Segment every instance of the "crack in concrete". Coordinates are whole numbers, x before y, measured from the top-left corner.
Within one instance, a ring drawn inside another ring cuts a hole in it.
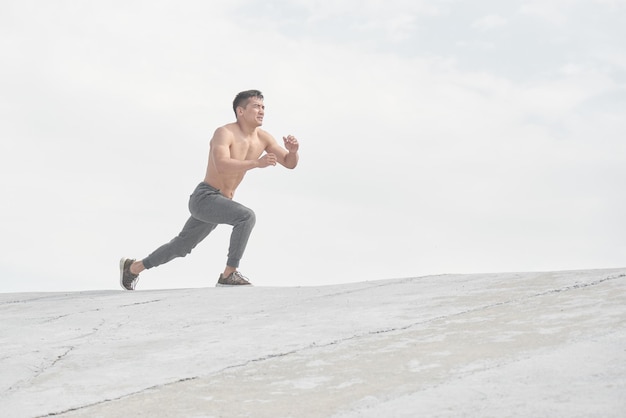
[[[133,306],[148,304],[160,302],[162,300],[160,299],[155,299],[157,300],[153,300],[142,302],[138,302],[130,304],[122,305],[118,306],[121,308]]]
[[[156,385],[149,387],[114,398],[107,399],[76,407],[67,409],[66,410],[48,413],[44,415],[39,415],[34,418],[41,418],[53,416],[57,416],[72,412],[80,411],[80,410],[103,404],[120,400],[136,395],[170,385],[195,380],[201,378],[198,376],[195,377],[183,378],[170,382]]]
[[[42,323],[48,323],[67,317],[73,315],[75,315],[71,313],[67,313],[69,314],[60,315],[43,320]]]
[[[70,346],[65,352],[58,356],[57,357],[50,365],[41,370],[41,374],[40,372],[39,375],[43,374],[43,373],[52,368],[58,363],[64,359],[68,354],[76,348],[75,346]],[[38,375],[34,377],[38,377]]]
[[[0,305],[4,305],[17,304],[30,302],[48,299],[56,297],[58,297],[59,296],[55,294],[53,295],[49,295],[27,299],[13,300],[4,301],[0,302]]]
[[[41,365],[33,370],[33,375],[15,383],[5,390],[8,393],[17,390],[27,384],[31,383],[56,365],[74,350],[79,348],[80,344],[67,347],[67,350],[63,353],[59,355],[48,365]],[[106,319],[101,319],[100,323],[96,326],[92,328],[92,330],[74,338],[74,340],[88,338],[98,333],[104,324],[106,323]],[[6,357],[2,360],[10,358],[11,357]]]
[[[19,389],[25,385],[29,384],[38,378],[46,372],[55,366],[61,361],[72,351],[77,347],[74,346],[66,347],[66,351],[59,355],[55,358],[48,364],[42,364],[37,367],[34,371],[33,375],[27,378],[17,382],[10,386],[5,392],[9,393]]]

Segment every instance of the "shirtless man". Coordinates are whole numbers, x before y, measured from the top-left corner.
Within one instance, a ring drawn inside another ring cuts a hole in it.
[[[265,110],[262,92],[255,90],[240,92],[232,103],[237,121],[216,129],[211,142],[205,179],[195,189],[189,200],[190,217],[179,234],[168,243],[164,244],[142,260],[124,258],[120,259],[120,285],[126,290],[134,290],[141,272],[165,263],[175,258],[185,256],[219,224],[233,225],[226,267],[218,280],[217,286],[251,285],[249,281],[237,270],[255,222],[255,215],[252,210],[232,200],[235,192],[247,171],[257,168],[264,168],[279,163],[289,169],[295,168],[299,158],[298,153],[299,145],[297,139],[291,135],[283,137],[284,148],[268,133],[261,129]]]

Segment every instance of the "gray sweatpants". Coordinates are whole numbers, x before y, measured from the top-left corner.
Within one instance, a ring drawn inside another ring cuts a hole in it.
[[[255,215],[252,210],[234,201],[223,196],[220,191],[203,182],[196,187],[190,198],[189,203],[190,217],[179,234],[168,243],[161,246],[144,259],[143,264],[146,269],[158,266],[178,257],[183,257],[190,253],[194,247],[206,237],[219,224],[227,224],[233,226],[228,254],[227,265],[233,267],[238,267],[246,247],[251,232],[255,224]]]

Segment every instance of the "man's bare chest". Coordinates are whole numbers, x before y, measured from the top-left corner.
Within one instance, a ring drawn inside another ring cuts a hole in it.
[[[264,147],[260,140],[255,139],[253,140],[243,140],[235,141],[231,144],[230,149],[231,158],[239,160],[247,160],[256,159],[260,157],[264,150]]]

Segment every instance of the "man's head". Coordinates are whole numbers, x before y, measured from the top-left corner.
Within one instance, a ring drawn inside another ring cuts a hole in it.
[[[233,102],[233,109],[235,113],[236,117],[238,117],[238,113],[237,109],[241,106],[244,110],[251,98],[255,98],[261,100],[265,99],[264,98],[261,92],[257,90],[249,90],[238,93]]]

